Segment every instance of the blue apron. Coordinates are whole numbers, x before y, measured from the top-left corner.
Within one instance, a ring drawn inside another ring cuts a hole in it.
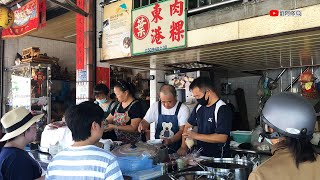
[[[182,104],[183,103],[179,102],[174,115],[164,115],[161,113],[161,109],[162,105],[160,101],[159,100],[158,109],[158,120],[155,137],[156,139],[163,138],[170,138],[179,131],[178,117],[178,113]],[[174,143],[168,146],[169,148],[169,153],[174,153],[180,148],[181,144],[181,140],[179,141]]]

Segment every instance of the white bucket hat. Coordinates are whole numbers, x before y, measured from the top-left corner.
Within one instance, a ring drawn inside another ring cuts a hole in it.
[[[24,107],[19,107],[6,113],[1,119],[1,123],[5,129],[6,133],[2,138],[0,142],[8,140],[18,136],[19,135],[25,132],[30,126],[36,122],[38,122],[43,115],[44,114],[42,114],[35,116],[32,115],[29,110],[28,110]]]

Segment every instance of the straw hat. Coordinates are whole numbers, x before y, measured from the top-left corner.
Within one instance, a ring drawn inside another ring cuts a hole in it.
[[[6,132],[6,134],[1,138],[0,142],[8,140],[18,136],[19,135],[26,131],[30,126],[36,122],[38,122],[43,115],[43,114],[35,116],[32,115],[29,110],[28,110],[24,107],[19,107],[6,113],[1,119],[2,126],[3,126]]]

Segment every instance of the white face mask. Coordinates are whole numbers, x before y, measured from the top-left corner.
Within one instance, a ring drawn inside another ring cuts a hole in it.
[[[265,139],[269,144],[273,145],[272,141],[270,140],[272,139],[265,138]]]
[[[103,104],[107,102],[107,99],[105,98],[100,100],[96,99],[96,100],[99,104]]]
[[[271,139],[265,138],[260,135],[259,134],[258,142],[261,143],[265,140],[270,144],[272,145],[272,143]]]

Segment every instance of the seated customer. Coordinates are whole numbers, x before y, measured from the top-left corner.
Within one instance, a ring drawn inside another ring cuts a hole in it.
[[[37,161],[34,160],[24,149],[26,145],[32,142],[36,139],[37,128],[35,123],[40,120],[43,115],[33,116],[27,109],[23,107],[19,107],[19,108],[12,110],[7,113],[2,117],[1,122],[6,132],[4,136],[0,141],[7,141],[0,154],[0,180],[33,180],[41,177],[42,173],[42,170]]]
[[[117,162],[115,156],[108,152],[93,145],[101,139],[104,130],[103,123],[104,112],[98,105],[91,102],[84,102],[80,104],[72,107],[66,111],[65,118],[67,125],[71,131],[73,139],[75,142],[72,146],[57,154],[49,164],[47,170],[46,179],[50,180],[53,179],[61,179],[65,180],[72,179],[114,179],[119,180],[123,179],[122,175]]]

